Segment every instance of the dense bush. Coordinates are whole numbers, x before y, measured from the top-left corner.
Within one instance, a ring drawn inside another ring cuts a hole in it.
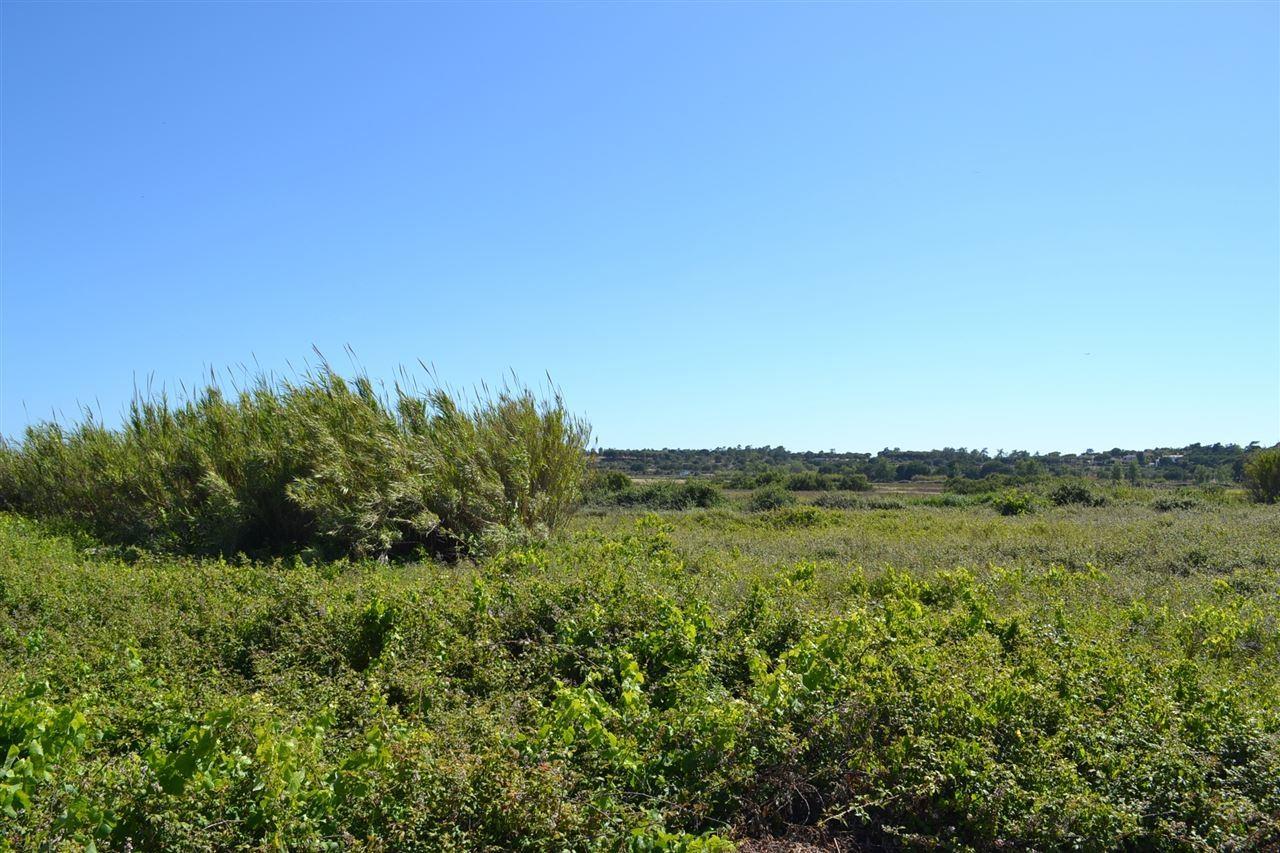
[[[632,487],[633,483],[630,477],[622,471],[593,469],[587,472],[583,487],[584,496],[589,499],[595,496],[626,491]]]
[[[912,461],[897,465],[894,472],[894,479],[897,481],[909,481],[918,476],[929,476],[932,472],[932,468],[927,462],[919,461]]]
[[[1009,476],[996,474],[980,478],[971,478],[959,476],[951,476],[946,478],[944,487],[947,492],[959,494],[992,494],[1009,488],[1016,483],[1014,478]]]
[[[832,487],[827,477],[817,472],[808,471],[789,475],[786,481],[786,488],[792,491],[825,491]]]
[[[748,497],[747,508],[752,511],[764,511],[776,509],[797,503],[796,497],[787,490],[777,485],[770,485],[756,490]]]
[[[0,515],[0,846],[21,849],[178,850],[474,850],[727,851],[732,839],[784,835],[794,827],[835,849],[1100,850],[1270,849],[1280,838],[1280,628],[1276,527],[1248,507],[1232,516],[1129,519],[1117,527],[1160,544],[1205,534],[1205,549],[1226,539],[1262,559],[1231,572],[1152,573],[1059,564],[1092,528],[1016,527],[1026,560],[976,569],[870,570],[807,556],[762,562],[726,549],[690,563],[678,531],[655,519],[508,549],[482,564],[400,571],[368,561],[340,566],[143,558],[131,564],[86,555],[93,542],[52,538],[27,523]],[[864,549],[872,530],[926,558],[938,555],[944,523],[930,510],[886,518],[797,507],[743,518],[734,538],[746,550],[815,540],[827,526],[848,523]],[[976,515],[956,537],[972,547],[993,525]]]
[[[667,510],[686,510],[696,508],[709,508],[722,505],[726,501],[723,491],[715,485],[706,481],[691,480],[686,482],[665,481],[640,485],[631,485],[624,489],[605,492],[596,491],[588,495],[589,501],[598,506],[638,507]]]
[[[861,473],[851,472],[846,472],[839,475],[835,481],[835,488],[846,491],[869,491],[872,487],[868,477]]]
[[[762,513],[759,517],[763,525],[777,529],[804,529],[829,526],[836,523],[836,516],[810,504],[800,504],[782,507]]]
[[[726,488],[740,490],[751,490],[775,484],[785,484],[789,476],[786,470],[772,467],[756,469],[744,471],[734,471],[723,475],[722,481]]]
[[[562,525],[577,504],[585,466],[589,427],[567,411],[558,393],[543,401],[526,388],[508,387],[466,403],[440,387],[421,395],[397,387],[390,396],[377,393],[367,378],[345,381],[326,367],[295,382],[263,381],[230,399],[215,386],[176,406],[163,397],[135,400],[123,429],[110,430],[90,418],[72,429],[51,422],[29,428],[21,442],[0,447],[0,506],[45,518],[60,518],[82,526],[111,542],[191,554],[280,553],[309,549],[327,555],[370,555],[418,549],[479,551],[513,536],[540,536]]]
[[[682,492],[691,507],[706,508],[722,505],[726,501],[723,491],[711,482],[692,480],[682,484]]]
[[[1159,512],[1166,512],[1178,510],[1186,510],[1195,509],[1201,506],[1201,502],[1193,498],[1184,496],[1162,496],[1155,499],[1152,503],[1152,507]]]
[[[1247,458],[1244,468],[1245,483],[1251,498],[1255,501],[1263,503],[1275,503],[1280,500],[1280,447],[1256,452]]]
[[[1107,496],[1095,493],[1086,483],[1080,481],[1066,481],[1057,485],[1048,492],[1049,501],[1058,506],[1079,505],[1090,507],[1104,506],[1107,502]]]
[[[805,492],[837,490],[854,491],[865,491],[871,488],[870,482],[864,474],[852,470],[822,471],[813,470],[789,471],[779,468],[766,468],[749,471],[732,472],[720,478],[726,487],[741,490],[755,490],[778,484],[787,490]]]
[[[991,504],[1001,515],[1014,516],[1028,514],[1035,510],[1035,500],[1033,496],[1025,492],[1014,490],[1008,490],[992,497]]]
[[[695,508],[707,508],[717,506],[724,502],[723,492],[717,487],[710,483],[695,481],[681,483],[667,483],[651,484],[636,491],[637,499],[632,504],[661,509],[681,510]]]

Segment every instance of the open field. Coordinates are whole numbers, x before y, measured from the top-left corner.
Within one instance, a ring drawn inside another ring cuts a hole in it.
[[[1280,852],[1280,1],[659,2],[266,0],[0,3],[0,853],[1218,853]]]
[[[509,548],[477,562],[408,564],[182,559],[108,547],[13,516],[0,516],[0,737],[7,751],[0,788],[4,843],[12,848],[183,849],[663,850],[782,849],[801,841],[825,849],[1257,849],[1280,844],[1280,516],[1275,508],[1224,499],[1163,512],[1137,499],[1003,516],[986,505],[829,510],[804,505],[755,514],[732,508],[656,514],[617,509],[580,512],[561,539]]]

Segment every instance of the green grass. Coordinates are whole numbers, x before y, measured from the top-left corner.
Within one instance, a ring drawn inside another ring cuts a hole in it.
[[[792,836],[873,849],[1256,849],[1280,843],[1280,518],[1275,507],[1201,501],[1163,511],[1149,503],[1114,499],[1105,507],[1043,505],[1030,515],[1002,516],[988,505],[917,500],[886,509],[792,506],[762,513],[720,508],[654,515],[615,508],[580,514],[560,539],[514,545],[475,563],[187,559],[112,548],[10,515],[0,515],[0,756],[0,837],[9,847],[126,849],[719,850],[748,839]]]

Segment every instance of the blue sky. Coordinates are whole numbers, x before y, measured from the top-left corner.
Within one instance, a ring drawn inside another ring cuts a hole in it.
[[[2,433],[89,404],[116,419],[137,381],[192,382],[209,369],[254,361],[271,370],[306,361],[314,344],[344,367],[348,344],[375,376],[423,358],[454,385],[497,377],[510,368],[534,382],[550,373],[605,446],[785,445],[797,449],[961,446],[1041,450],[1280,439],[1280,6],[1273,3],[993,4],[97,4],[2,4]]]

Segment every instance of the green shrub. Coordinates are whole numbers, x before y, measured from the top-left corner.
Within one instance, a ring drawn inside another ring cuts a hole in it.
[[[1030,494],[1015,490],[1008,490],[992,498],[991,505],[1003,516],[1016,516],[1032,513],[1035,507],[1034,499]]]
[[[774,484],[785,484],[790,475],[784,468],[767,468],[742,471],[734,471],[723,476],[723,482],[726,487],[731,489],[750,490]]]
[[[50,536],[43,526],[0,513],[0,849],[221,850],[667,850],[772,849],[797,836],[846,850],[1262,850],[1280,831],[1280,625],[1280,553],[1269,507],[1161,519],[1121,504],[1116,520],[1088,512],[1009,527],[978,511],[945,515],[914,507],[892,517],[835,513],[801,505],[752,516],[727,511],[672,518],[615,518],[616,527],[513,548],[473,565],[388,568],[371,561],[335,565],[149,557],[130,564],[91,555],[92,540]],[[1245,561],[1232,572],[1173,574],[1121,546],[1135,539],[1143,551],[1241,551]],[[737,518],[725,548],[708,547],[708,517]],[[891,542],[916,570],[883,563],[876,545]]]
[[[1097,494],[1085,483],[1078,481],[1070,481],[1059,484],[1048,492],[1048,499],[1057,506],[1076,505],[1091,507],[1105,506],[1107,499],[1104,495]]]
[[[1256,452],[1247,459],[1244,468],[1245,485],[1252,500],[1261,503],[1275,503],[1280,500],[1280,447]]]
[[[771,485],[755,490],[748,499],[747,507],[750,511],[757,512],[766,511],[792,505],[797,502],[796,497],[787,490],[777,485]]]
[[[726,501],[723,491],[710,482],[695,480],[684,482],[684,492],[687,496],[692,506],[700,508],[709,508],[721,505]]]
[[[13,820],[32,806],[32,798],[36,797],[54,781],[53,771],[63,762],[72,761],[87,744],[93,733],[82,714],[71,706],[58,707],[48,701],[49,683],[41,682],[27,687],[11,697],[0,696],[0,755],[4,756],[0,761],[0,812]]]
[[[870,481],[864,474],[855,472],[846,472],[839,475],[836,481],[836,488],[847,491],[869,491],[872,487]]]
[[[824,491],[831,488],[827,478],[818,472],[808,471],[790,474],[786,481],[786,489],[793,491]]]
[[[615,470],[605,470],[594,468],[588,472],[584,482],[583,491],[585,496],[606,495],[626,491],[634,487],[631,478],[623,472]]]
[[[609,506],[642,507],[653,509],[674,510],[686,510],[696,508],[709,508],[721,505],[725,502],[724,491],[710,482],[693,480],[682,483],[670,482],[653,483],[605,494],[597,493],[591,497],[598,504]]]
[[[523,387],[506,387],[465,402],[441,388],[420,396],[397,387],[391,396],[378,394],[366,377],[345,381],[326,366],[294,383],[263,380],[231,400],[212,385],[185,403],[173,405],[163,396],[134,400],[124,427],[111,431],[89,418],[73,429],[50,423],[29,427],[19,445],[6,444],[0,454],[0,505],[32,516],[67,520],[113,543],[195,554],[287,553],[309,548],[330,555],[371,555],[427,548],[438,552],[481,551],[514,534],[541,537],[563,525],[577,505],[585,469],[589,427],[567,411],[558,393],[544,400]]]

